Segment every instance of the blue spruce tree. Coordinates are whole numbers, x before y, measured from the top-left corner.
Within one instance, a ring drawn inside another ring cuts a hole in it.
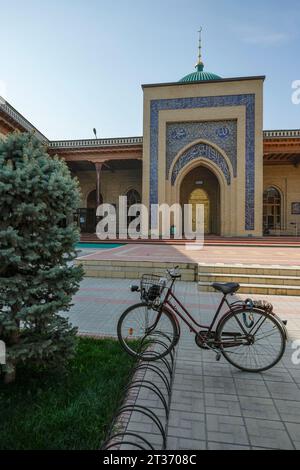
[[[77,180],[72,178],[65,162],[56,157],[50,157],[43,146],[33,134],[11,134],[0,143],[0,339],[6,343],[6,364],[2,369],[2,374],[6,383],[14,381],[19,363],[38,364],[64,364],[72,357],[76,343],[76,330],[61,313],[70,309],[72,295],[77,291],[82,275],[82,268],[72,263],[76,255],[74,247],[79,235],[77,229],[73,223],[73,215],[78,205],[80,196]]]

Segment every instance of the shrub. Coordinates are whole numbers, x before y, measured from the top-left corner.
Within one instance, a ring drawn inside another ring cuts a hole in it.
[[[73,356],[76,340],[76,330],[61,313],[70,309],[72,295],[77,291],[82,275],[82,268],[72,264],[76,254],[74,247],[79,235],[73,221],[73,214],[78,206],[80,196],[78,182],[72,178],[65,162],[56,157],[50,157],[42,143],[32,134],[15,133],[10,135],[0,143],[0,339],[6,343],[6,364],[4,368],[4,379],[7,383],[14,380],[18,363],[25,362],[44,365],[52,363],[63,364]]]

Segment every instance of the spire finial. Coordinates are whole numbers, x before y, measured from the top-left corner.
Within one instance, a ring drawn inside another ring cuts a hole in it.
[[[201,26],[198,32],[199,33],[199,37],[198,54],[198,60],[196,65],[197,71],[203,71],[204,65],[202,61],[202,26]]]

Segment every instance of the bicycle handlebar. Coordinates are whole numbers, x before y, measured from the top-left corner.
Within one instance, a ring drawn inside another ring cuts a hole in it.
[[[169,275],[173,282],[177,279],[181,278],[181,274],[179,271],[179,266],[175,266],[175,267],[171,269],[167,269],[166,272]],[[139,285],[132,284],[130,287],[131,292],[140,292],[140,290],[141,290]],[[167,281],[167,280],[168,279],[164,280]]]
[[[176,266],[172,269],[167,269],[166,271],[167,273],[173,280],[181,278],[181,275],[179,271],[179,265]]]

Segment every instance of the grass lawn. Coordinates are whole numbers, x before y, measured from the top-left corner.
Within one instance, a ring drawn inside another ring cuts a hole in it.
[[[17,382],[11,385],[3,385],[0,381],[0,449],[98,449],[105,438],[106,428],[111,422],[113,416],[122,398],[122,389],[128,383],[129,373],[134,361],[131,357],[122,351],[117,341],[107,339],[103,340],[96,340],[88,338],[80,338],[76,356],[72,362],[67,373],[34,373],[25,369],[18,370]]]

